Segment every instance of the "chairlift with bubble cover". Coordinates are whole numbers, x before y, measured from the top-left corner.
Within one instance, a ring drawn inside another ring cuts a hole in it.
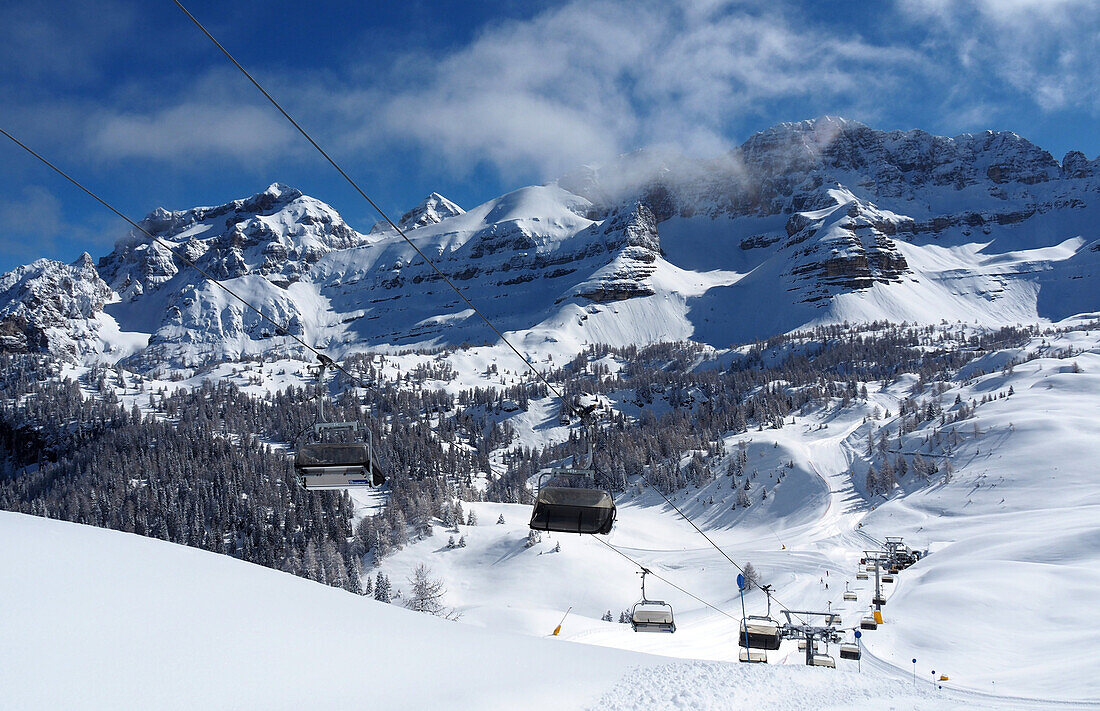
[[[370,430],[357,422],[324,422],[323,397],[319,388],[318,393],[318,421],[300,435],[295,447],[294,468],[298,483],[306,490],[338,490],[356,488],[372,488],[380,486],[385,482],[385,476],[373,446],[373,436]],[[323,382],[325,370],[334,364],[326,356],[319,356],[321,363],[318,375],[319,382]]]
[[[768,650],[779,650],[782,638],[779,622],[770,616],[771,585],[761,587],[768,599],[768,613],[762,616],[756,615],[747,616],[740,622],[738,634],[738,645],[749,649]]]
[[[641,571],[642,583],[642,599],[633,606],[631,613],[631,624],[634,632],[655,632],[674,633],[676,628],[672,606],[664,601],[647,599],[645,591],[645,576],[652,572],[643,567]]]
[[[597,486],[595,472],[591,467],[592,456],[591,443],[586,468],[555,468],[539,476],[538,488],[529,525],[532,530],[585,534],[609,534],[617,514],[611,490]]]

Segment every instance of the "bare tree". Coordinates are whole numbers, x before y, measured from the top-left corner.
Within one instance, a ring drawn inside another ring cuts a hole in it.
[[[453,609],[447,609],[442,602],[446,592],[443,579],[432,579],[432,572],[425,564],[421,563],[417,567],[412,578],[408,579],[412,589],[409,598],[405,603],[406,607],[415,611],[423,612],[453,620],[459,618]]]

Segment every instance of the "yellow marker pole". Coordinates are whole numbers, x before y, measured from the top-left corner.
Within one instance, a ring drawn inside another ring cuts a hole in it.
[[[876,624],[884,624],[883,618],[880,610],[874,610],[874,617]]]
[[[558,636],[561,630],[563,624],[567,616],[571,610],[571,605],[565,614],[562,619],[553,631],[552,636]]]

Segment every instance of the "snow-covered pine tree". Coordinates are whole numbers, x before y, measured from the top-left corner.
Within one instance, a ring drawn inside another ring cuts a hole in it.
[[[389,602],[391,598],[391,588],[389,579],[380,570],[377,575],[374,587],[374,597],[376,601]]]

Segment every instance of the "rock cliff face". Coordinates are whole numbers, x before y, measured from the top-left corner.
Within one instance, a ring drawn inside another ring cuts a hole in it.
[[[112,295],[112,290],[99,276],[90,256],[86,253],[70,265],[44,258],[0,276],[0,352],[47,352],[66,359],[71,359],[98,351],[97,335],[100,327],[97,318]]]
[[[786,223],[788,238],[781,248],[790,251],[790,274],[798,286],[804,301],[810,302],[825,299],[836,293],[870,288],[876,283],[898,282],[910,273],[907,262],[895,243],[885,231],[892,222],[872,205],[862,204],[855,199],[817,213],[796,213]]]
[[[607,219],[598,231],[609,254],[614,255],[609,263],[572,291],[570,295],[584,298],[599,303],[622,300],[656,294],[650,280],[656,269],[656,262],[660,255],[660,242],[657,231],[657,220],[652,210],[645,203],[638,203],[628,211],[615,214]]]
[[[433,270],[387,225],[359,234],[326,204],[283,185],[215,207],[153,211],[141,224],[164,245],[132,232],[96,265],[86,256],[72,266],[40,260],[0,279],[0,343],[7,350],[48,350],[75,359],[108,353],[111,332],[141,346],[124,350],[135,366],[198,365],[249,354],[298,355],[300,347],[184,263],[184,257],[239,292],[287,331],[338,354],[358,349],[488,342],[492,333],[443,280],[445,276],[501,328],[574,349],[585,342],[636,343],[691,336],[720,346],[816,323],[847,320],[935,321],[959,318],[991,325],[1059,318],[1100,307],[1100,162],[1070,151],[1061,162],[1014,133],[992,132],[947,138],[918,131],[878,131],[854,122],[829,117],[770,127],[727,154],[707,161],[637,151],[602,167],[582,167],[550,184],[523,188],[465,211],[436,192],[402,216],[399,226],[445,275]]]
[[[262,193],[215,207],[201,207],[183,211],[156,210],[139,223],[144,229],[217,279],[230,279],[252,274],[261,275],[278,285],[285,286],[296,281],[326,253],[358,246],[366,242],[366,238],[350,228],[331,207],[284,185],[274,184]],[[98,263],[99,271],[124,300],[132,300],[169,282],[185,263],[173,258],[165,246],[150,241],[146,235],[134,231]]]

